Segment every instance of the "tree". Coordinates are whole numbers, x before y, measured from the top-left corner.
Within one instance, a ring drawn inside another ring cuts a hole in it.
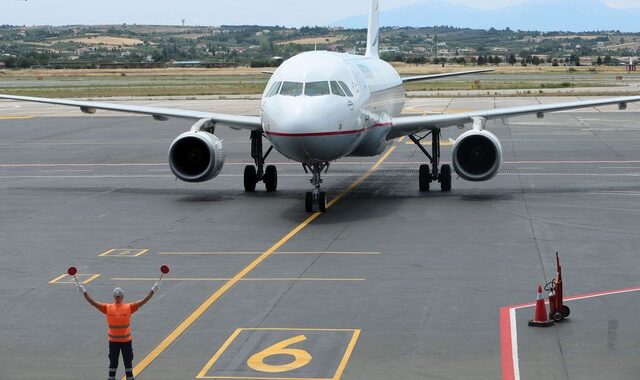
[[[507,58],[507,62],[512,66],[516,64],[517,62],[516,56],[513,54],[512,54]]]
[[[487,58],[481,55],[478,58],[477,62],[478,66],[483,66],[487,64]]]
[[[603,64],[603,62],[602,57],[598,56],[596,64],[598,65],[596,66],[602,66]]]

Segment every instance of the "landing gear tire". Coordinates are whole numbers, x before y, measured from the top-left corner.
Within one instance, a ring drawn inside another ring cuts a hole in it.
[[[325,192],[321,192],[319,193],[318,202],[318,206],[319,212],[323,213],[325,212],[327,207],[326,194]]]
[[[307,213],[311,213],[313,212],[314,204],[313,193],[311,192],[307,192],[305,198],[305,209]]]
[[[450,192],[452,188],[452,174],[451,167],[448,165],[443,165],[441,169],[440,176],[441,190],[444,192]]]
[[[256,167],[252,165],[247,165],[246,167],[245,165],[244,176],[244,188],[246,192],[255,192],[256,188],[257,180],[257,174]]]
[[[427,192],[430,190],[431,176],[430,166],[425,164],[420,166],[419,173],[419,188],[420,192]]]
[[[277,179],[277,169],[275,166],[271,165],[266,167],[266,171],[265,172],[263,181],[264,181],[267,193],[268,192],[275,192],[277,189],[278,180]]]

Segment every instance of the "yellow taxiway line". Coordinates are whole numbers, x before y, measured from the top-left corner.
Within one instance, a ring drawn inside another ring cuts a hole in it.
[[[26,115],[16,115],[14,116],[0,116],[0,120],[16,120],[27,119],[31,119],[35,117],[36,116]]]
[[[206,299],[148,354],[138,363],[135,366],[133,370],[135,377],[139,375],[188,329],[211,307],[224,295],[239,282],[279,249],[304,229],[323,213],[317,212],[310,216],[305,220],[259,256],[247,266],[224,284]],[[345,190],[328,203],[327,209],[332,207],[345,197],[374,173],[383,163],[397,148],[397,144],[388,149],[387,151],[367,172]],[[404,138],[400,138],[397,143],[402,143]]]
[[[361,278],[319,278],[303,277],[301,278],[243,278],[239,281],[364,281],[367,279]],[[229,281],[233,278],[197,277],[192,277],[178,278],[172,277],[170,278],[163,278],[163,281],[212,281],[210,282],[219,281]],[[158,280],[157,278],[111,278],[112,281],[124,281],[141,282],[145,281],[154,282]]]
[[[219,256],[250,255],[259,255],[263,252],[159,252],[156,254],[161,255],[192,256],[205,256],[209,255],[214,256],[221,255]],[[285,252],[279,251],[273,255],[318,255],[322,254],[329,255],[381,255],[381,252],[341,252],[333,251],[319,252],[321,251],[315,252],[310,251],[304,252],[303,251],[297,252]]]

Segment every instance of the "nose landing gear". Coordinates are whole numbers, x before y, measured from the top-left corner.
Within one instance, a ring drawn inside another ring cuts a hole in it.
[[[316,163],[317,164],[303,164],[303,167],[306,173],[312,172],[312,177],[310,181],[314,188],[311,192],[307,192],[305,198],[305,211],[309,213],[314,213],[314,207],[317,205],[319,212],[325,212],[327,207],[327,200],[326,193],[321,190],[321,185],[324,181],[320,178],[323,171],[327,172],[329,167],[329,163],[324,163],[320,164]]]
[[[419,172],[419,188],[420,192],[428,192],[430,189],[430,184],[435,181],[440,182],[440,187],[443,192],[450,192],[452,188],[452,171],[450,165],[442,165],[439,169],[440,157],[440,145],[441,129],[435,129],[421,137],[414,134],[408,136],[425,155],[429,160],[432,166],[431,169],[428,164],[421,165]],[[421,141],[430,136],[432,139],[432,151],[430,154],[421,143]]]
[[[273,146],[270,147],[264,155],[263,152],[262,132],[253,131],[251,133],[251,157],[254,159],[255,165],[246,165],[244,172],[244,187],[246,192],[254,192],[258,182],[265,182],[266,192],[275,192],[277,189],[278,180],[277,179],[277,168],[272,165],[267,166],[265,171],[265,162],[268,156],[273,151]]]

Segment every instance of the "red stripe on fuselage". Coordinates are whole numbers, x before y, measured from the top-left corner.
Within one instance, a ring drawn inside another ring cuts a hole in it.
[[[378,127],[386,126],[390,126],[393,124],[389,122],[387,123],[379,123],[375,124],[371,127],[358,130],[338,131],[319,132],[301,133],[294,133],[280,132],[266,131],[265,133],[270,136],[289,137],[318,137],[327,136],[344,135],[348,135],[359,134],[371,129]]]

